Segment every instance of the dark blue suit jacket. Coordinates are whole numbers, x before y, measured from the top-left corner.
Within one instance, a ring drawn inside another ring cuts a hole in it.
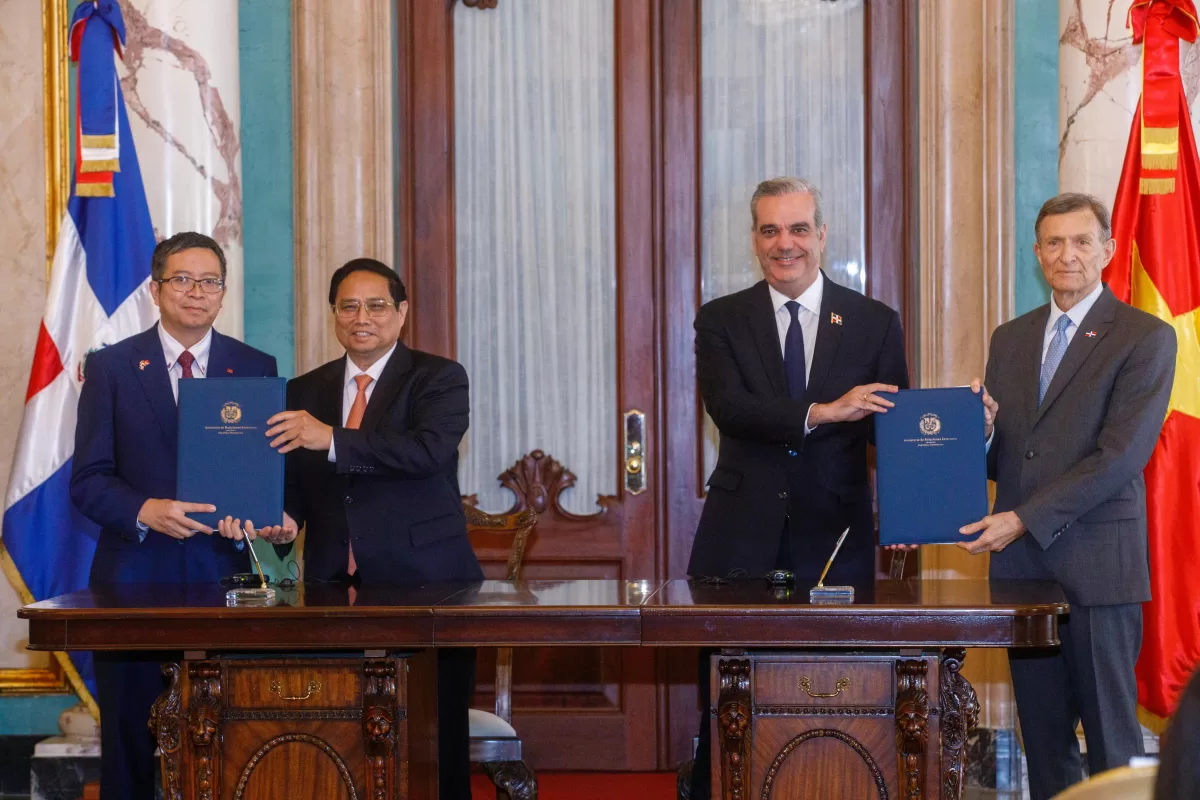
[[[182,541],[151,530],[140,543],[136,520],[142,504],[149,498],[174,498],[176,489],[177,459],[177,411],[157,326],[87,356],[85,378],[79,402],[70,494],[80,512],[102,527],[90,575],[91,584],[124,583],[178,583],[215,582],[231,573],[250,571],[249,556],[218,535],[199,534]],[[278,372],[275,358],[213,330],[207,373],[211,377],[274,377]]]

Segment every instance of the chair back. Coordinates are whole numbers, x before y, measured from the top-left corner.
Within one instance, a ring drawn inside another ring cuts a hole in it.
[[[1153,800],[1158,766],[1123,767],[1103,772],[1056,795],[1054,800]]]
[[[464,503],[468,532],[483,532],[495,534],[512,534],[512,542],[507,562],[505,580],[520,581],[526,548],[536,526],[537,516],[531,507],[509,514],[490,514]],[[511,648],[503,647],[497,649],[495,676],[495,715],[511,725],[512,714],[511,704],[513,652]]]

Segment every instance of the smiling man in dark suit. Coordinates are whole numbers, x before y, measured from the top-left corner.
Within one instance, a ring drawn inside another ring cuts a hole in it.
[[[874,578],[876,541],[866,447],[873,438],[872,416],[894,405],[884,395],[907,387],[908,379],[900,318],[892,308],[829,281],[819,268],[827,234],[818,187],[797,178],[777,178],[760,183],[751,199],[752,241],[765,279],[746,289],[702,305],[695,319],[697,378],[704,405],[720,433],[719,452],[693,546],[688,571],[693,577],[763,576],[772,569],[786,569],[814,583],[844,529],[851,530],[826,579],[832,584],[870,585]],[[708,798],[709,726],[704,712],[691,797]],[[702,706],[707,707],[708,667],[701,664]]]
[[[1044,203],[1035,223],[1035,253],[1052,292],[1051,302],[997,328],[992,337],[985,382],[999,407],[988,455],[989,477],[997,481],[993,514],[961,530],[965,534],[982,532],[978,540],[958,545],[974,553],[991,552],[990,575],[994,578],[1052,580],[1061,585],[1072,608],[1060,625],[1061,646],[1050,651],[1010,651],[1010,665],[1029,769],[1031,798],[1049,798],[1083,778],[1075,729],[1082,719],[1091,774],[1123,765],[1143,751],[1134,668],[1142,642],[1141,603],[1150,600],[1144,479],[1142,473],[1153,451],[1166,414],[1173,383],[1177,345],[1174,330],[1159,319],[1119,301],[1100,279],[1115,250],[1108,210],[1095,197],[1065,193]]]
[[[484,578],[468,538],[457,478],[457,450],[469,422],[468,378],[460,363],[408,348],[398,340],[408,311],[405,288],[396,272],[374,259],[355,259],[337,270],[330,281],[329,300],[335,317],[336,334],[347,355],[288,382],[288,410],[270,419],[272,444],[288,454],[286,506],[289,523],[306,527],[305,568],[307,578],[375,583],[419,584],[440,581],[476,581]],[[474,686],[474,650],[439,648],[439,707],[440,797],[449,800],[469,800],[468,709]]]
[[[212,376],[269,377],[277,375],[275,358],[221,334],[212,327],[225,294],[226,262],[220,246],[207,235],[184,231],[158,244],[153,253],[149,291],[161,314],[160,324],[90,355],[85,364],[85,380],[80,394],[70,492],[77,509],[102,528],[89,577],[91,586],[128,583],[215,584],[222,578],[249,568],[245,547],[212,535],[213,529],[189,519],[188,514],[215,511],[214,505],[176,500],[178,381]],[[95,668],[101,718],[101,791],[103,800],[154,797],[153,740],[147,727],[151,705],[163,688],[159,661],[96,653]]]

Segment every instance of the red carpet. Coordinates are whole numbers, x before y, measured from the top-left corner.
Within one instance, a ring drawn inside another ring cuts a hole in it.
[[[611,800],[616,797],[625,800],[671,800],[675,799],[676,773],[538,773],[539,800]],[[495,788],[484,774],[472,775],[472,790],[473,800],[495,800]]]

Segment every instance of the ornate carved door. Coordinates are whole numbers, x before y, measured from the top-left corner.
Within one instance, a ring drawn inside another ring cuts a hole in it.
[[[707,433],[695,383],[692,322],[699,304],[719,288],[716,247],[749,258],[748,191],[724,173],[720,155],[745,152],[743,112],[728,104],[730,93],[743,93],[760,107],[801,102],[801,109],[751,122],[749,129],[789,137],[783,149],[794,156],[796,131],[838,142],[830,174],[850,190],[840,192],[839,278],[904,311],[908,232],[905,220],[905,13],[909,0],[444,0],[397,0],[398,262],[410,290],[409,344],[455,357],[466,366],[472,382],[472,426],[460,454],[461,489],[488,512],[533,506],[540,516],[526,559],[526,578],[612,578],[635,592],[638,578],[683,577],[703,496]],[[531,764],[540,769],[665,770],[688,758],[696,720],[696,653],[589,649],[564,645],[515,653],[513,715]],[[849,94],[846,129],[833,127],[801,84]],[[791,157],[741,162],[741,172],[793,170],[813,177],[813,165]],[[800,59],[804,36],[829,37],[830,30],[843,39],[822,44],[831,59]],[[478,549],[488,575],[502,575],[507,550],[501,544]],[[713,245],[714,208],[728,202],[726,244]],[[491,664],[482,652],[477,706],[488,707]],[[721,50],[728,27],[736,26],[750,46]],[[730,125],[713,124],[703,116],[723,102]],[[771,43],[771,30],[789,26],[793,40]],[[763,73],[774,76],[767,97],[758,90]]]

